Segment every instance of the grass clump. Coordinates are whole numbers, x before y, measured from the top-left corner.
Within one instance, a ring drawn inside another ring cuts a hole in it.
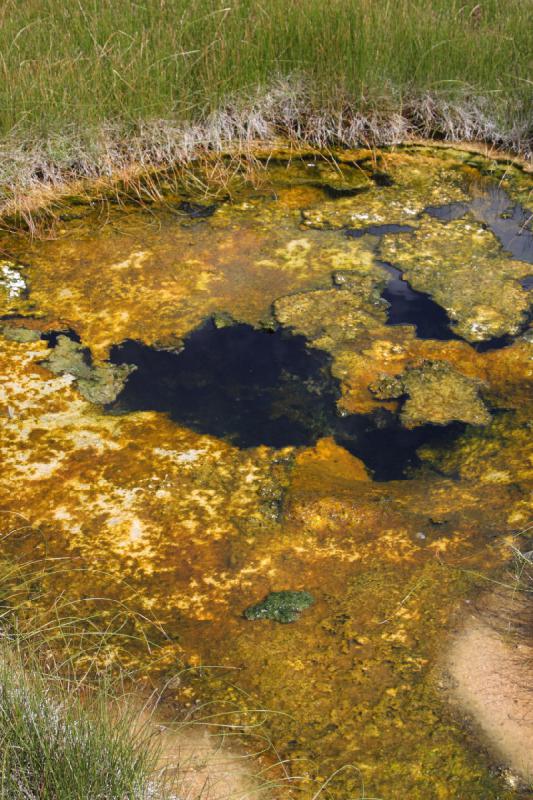
[[[92,687],[65,680],[35,664],[30,669],[17,653],[3,647],[0,653],[0,800],[146,800],[157,795],[151,793],[151,777],[154,773],[156,753],[143,729],[135,731],[134,720],[103,687]]]

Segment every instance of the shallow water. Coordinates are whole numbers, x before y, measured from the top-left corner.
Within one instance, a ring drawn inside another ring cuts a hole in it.
[[[46,618],[50,595],[61,593],[104,627],[119,619],[128,639],[101,647],[101,660],[119,659],[168,691],[177,708],[187,712],[211,700],[217,721],[259,723],[292,775],[306,776],[275,796],[312,798],[329,775],[344,766],[322,795],[336,800],[364,796],[493,800],[515,797],[481,744],[450,709],[439,685],[439,667],[458,606],[509,558],[509,537],[530,521],[532,378],[528,235],[523,228],[532,178],[461,152],[409,148],[384,154],[378,170],[366,151],[338,153],[336,164],[316,154],[273,159],[255,187],[236,181],[230,202],[170,194],[159,208],[112,207],[81,207],[44,241],[2,232],[0,246],[9,268],[0,273],[3,467],[0,479],[5,559],[49,559],[54,566],[29,602]],[[293,624],[245,620],[243,612],[273,591],[310,591],[315,601]],[[142,635],[154,642],[149,653],[141,643]],[[137,616],[121,616],[124,603]]]

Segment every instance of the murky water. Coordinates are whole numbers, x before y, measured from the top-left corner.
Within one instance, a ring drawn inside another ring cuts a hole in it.
[[[101,659],[119,658],[160,685],[179,674],[167,690],[181,710],[206,700],[225,722],[266,720],[262,727],[292,774],[306,776],[274,796],[312,798],[333,771],[342,769],[320,796],[344,800],[363,796],[494,800],[515,797],[483,748],[448,704],[440,686],[439,664],[458,608],[508,557],[507,537],[530,522],[532,367],[530,316],[532,178],[516,169],[460,152],[407,148],[384,154],[378,166],[366,151],[338,153],[336,163],[317,154],[272,159],[255,187],[236,181],[228,201],[169,195],[159,208],[76,206],[47,240],[33,241],[21,234],[0,233],[0,270],[3,466],[0,478],[4,558],[51,559],[54,566],[30,601],[47,617],[50,593],[80,604],[103,626],[111,625],[123,603],[138,615],[125,622],[128,644],[102,650]],[[290,624],[244,617],[244,612],[274,591],[309,592],[315,601]],[[142,634],[154,641],[149,655],[138,639]]]

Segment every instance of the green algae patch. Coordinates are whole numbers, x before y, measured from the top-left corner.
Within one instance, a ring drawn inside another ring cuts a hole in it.
[[[531,265],[507,256],[495,236],[482,225],[470,219],[461,219],[445,223],[424,217],[413,235],[384,236],[379,251],[380,257],[402,269],[405,279],[417,290],[427,293],[448,312],[455,332],[468,341],[476,342],[519,332],[524,324],[530,304],[528,293],[519,283],[519,279],[531,273]]]
[[[68,375],[74,378],[79,392],[84,398],[93,403],[106,405],[112,403],[123,388],[129,375],[134,371],[135,367],[130,365],[93,364],[86,350],[82,345],[66,336],[60,335],[48,358],[41,362],[42,366],[57,375]]]
[[[482,383],[462,374],[445,362],[426,362],[417,367],[410,367],[397,377],[386,376],[369,388],[377,398],[387,400],[406,397],[401,409],[400,417],[404,426],[409,429],[426,423],[444,425],[456,420],[474,425],[485,425],[490,422],[491,416],[479,393]]]
[[[368,358],[368,351],[376,342],[386,339],[385,347],[395,348],[394,340],[400,341],[413,336],[414,331],[405,328],[401,331],[386,327],[386,303],[380,298],[378,286],[382,285],[383,277],[378,267],[374,266],[371,272],[353,270],[334,273],[335,288],[293,294],[279,298],[273,305],[274,317],[278,322],[307,337],[313,345],[330,353],[333,358],[332,373],[340,381],[342,397],[338,405],[350,412],[371,410],[376,404],[367,388],[370,381],[368,373],[378,362]]]
[[[13,326],[5,325],[1,330],[2,336],[11,341],[22,343],[26,343],[38,341],[41,337],[41,333],[37,330],[19,326],[15,327]]]
[[[331,351],[334,344],[340,339],[345,342],[350,339],[356,340],[360,335],[384,321],[384,309],[383,304],[365,297],[366,292],[358,296],[352,291],[340,289],[326,289],[292,295],[278,299],[274,305],[274,315],[280,323],[304,335],[318,347]]]
[[[476,482],[480,484],[511,484],[516,481],[523,488],[518,491],[517,498],[522,510],[520,518],[525,520],[528,514],[529,500],[526,488],[533,478],[533,442],[530,404],[525,403],[522,408],[495,416],[485,429],[471,429],[455,443],[447,448],[424,446],[420,452],[422,458],[447,474],[457,474],[464,480]]]
[[[314,602],[314,598],[310,593],[303,591],[295,591],[281,590],[283,591],[272,592],[262,601],[247,608],[244,612],[244,617],[248,620],[257,620],[266,619],[285,624],[294,622],[299,618],[302,611],[311,606]]]

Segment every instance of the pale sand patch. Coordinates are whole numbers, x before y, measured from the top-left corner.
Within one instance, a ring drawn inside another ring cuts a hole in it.
[[[232,733],[218,733],[216,729],[200,722],[176,723],[168,720],[173,717],[168,708],[153,706],[153,697],[143,705],[140,696],[129,696],[123,708],[131,717],[133,731],[141,735],[143,741],[150,742],[157,753],[157,767],[151,783],[151,800],[278,800],[291,796],[288,784],[292,783],[282,763],[278,761],[264,737],[250,733],[245,738],[246,744],[242,744],[234,738],[239,732],[237,725]]]
[[[533,616],[533,604],[509,592],[501,592],[484,596],[478,604],[478,609],[471,613],[452,642],[446,666],[451,682],[452,695],[479,727],[489,747],[497,757],[528,783],[533,782],[533,645],[530,638],[523,638],[517,630],[527,618]]]
[[[271,770],[265,770],[255,758],[228,744],[205,728],[192,726],[186,726],[182,731],[162,730],[160,768],[165,768],[171,776],[171,797],[177,800],[274,800],[280,796],[274,788],[275,776]]]

